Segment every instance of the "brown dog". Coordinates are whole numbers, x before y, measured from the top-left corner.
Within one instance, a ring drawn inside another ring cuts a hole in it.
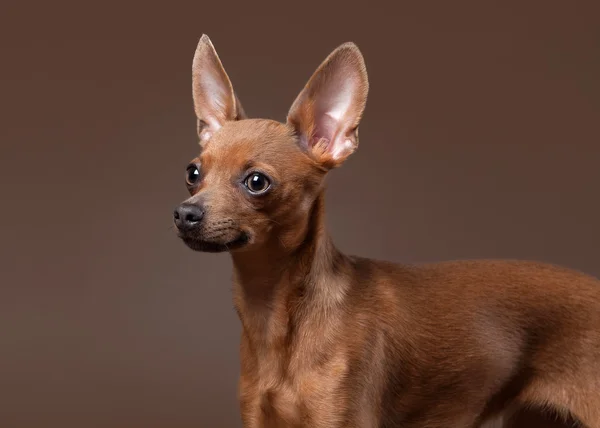
[[[210,252],[230,251],[234,266],[234,301],[242,324],[240,398],[244,427],[478,427],[497,419],[499,427],[518,424],[509,418],[519,408],[553,409],[559,416],[574,417],[589,428],[600,428],[600,282],[584,274],[539,263],[508,261],[464,261],[421,266],[407,266],[346,255],[337,250],[324,228],[324,179],[328,171],[342,163],[358,146],[358,125],[366,103],[368,83],[364,60],[355,44],[342,44],[322,63],[290,108],[287,123],[247,118],[209,38],[202,36],[193,61],[193,93],[201,152],[186,170],[186,182],[192,196],[178,207],[173,217],[180,237],[192,249]]]

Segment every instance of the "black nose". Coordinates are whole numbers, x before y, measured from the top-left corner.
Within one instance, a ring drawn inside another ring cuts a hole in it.
[[[189,230],[197,227],[200,223],[203,217],[204,213],[201,208],[196,205],[192,204],[181,204],[174,212],[174,219],[176,227],[181,230]]]

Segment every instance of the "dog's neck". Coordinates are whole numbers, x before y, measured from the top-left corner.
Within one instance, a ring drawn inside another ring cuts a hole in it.
[[[245,329],[249,323],[255,324],[250,330],[264,330],[256,324],[265,323],[274,315],[294,317],[288,308],[290,303],[296,308],[301,303],[304,314],[320,310],[331,310],[342,303],[347,292],[349,259],[336,248],[325,228],[324,191],[316,199],[304,224],[299,226],[295,241],[291,246],[277,237],[257,250],[236,252],[232,253],[234,272],[234,302]]]

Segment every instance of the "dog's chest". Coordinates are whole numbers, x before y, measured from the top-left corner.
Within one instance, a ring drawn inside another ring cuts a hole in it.
[[[334,353],[324,360],[317,362],[306,344],[291,354],[284,353],[282,348],[274,347],[260,355],[244,354],[244,346],[242,346],[242,370],[239,388],[244,427],[334,427],[340,425],[343,413],[340,387],[347,370],[347,361],[343,352]]]

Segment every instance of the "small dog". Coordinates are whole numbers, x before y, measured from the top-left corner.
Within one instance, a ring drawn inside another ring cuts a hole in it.
[[[201,152],[186,169],[186,183],[191,196],[173,212],[178,236],[194,251],[231,253],[234,269],[234,303],[242,325],[239,396],[244,427],[380,427],[445,427],[516,426],[520,409],[543,408],[590,428],[600,428],[600,281],[580,273],[540,263],[511,261],[465,261],[409,266],[345,255],[336,248],[324,226],[324,179],[328,171],[341,165],[358,147],[358,126],[365,107],[369,85],[364,60],[357,46],[350,42],[336,48],[317,69],[291,106],[286,124],[264,119],[248,119],[211,42],[205,34],[199,42],[193,62],[193,95]]]

